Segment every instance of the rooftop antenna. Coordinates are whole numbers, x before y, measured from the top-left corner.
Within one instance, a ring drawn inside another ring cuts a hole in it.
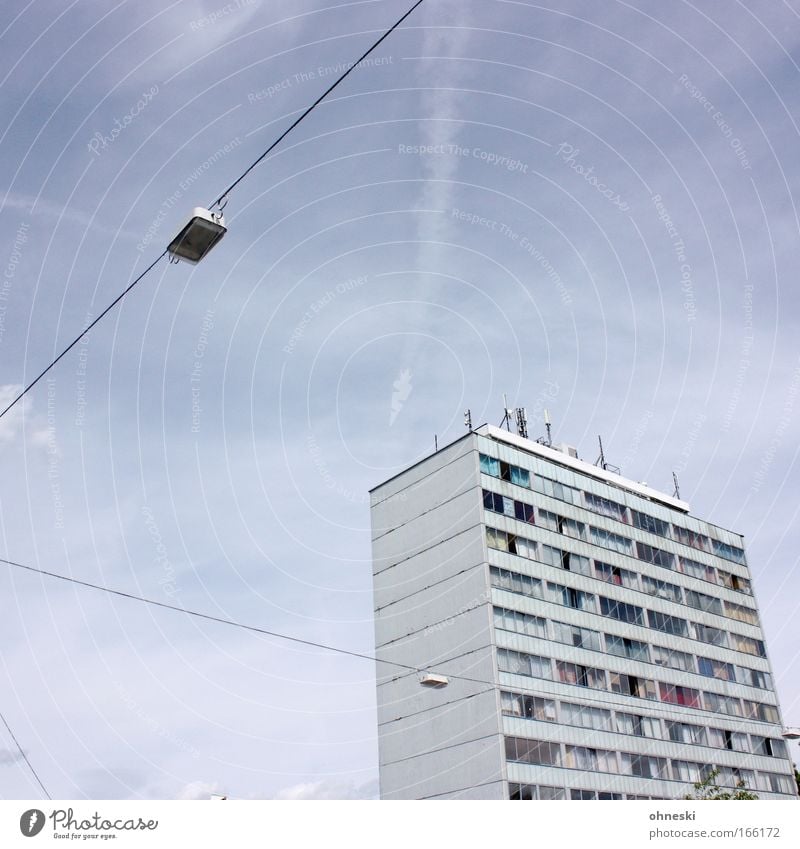
[[[600,466],[604,470],[613,472],[620,475],[620,468],[612,465],[606,462],[601,436],[598,434],[598,438],[600,453],[599,457],[595,464]]]
[[[679,499],[681,498],[677,474],[673,471],[672,475],[674,483],[674,491],[673,496]]]
[[[526,408],[516,408],[515,412],[516,414],[516,422],[517,432],[519,436],[528,439],[527,420]]]
[[[510,421],[511,423],[511,418],[514,414],[513,410],[508,408],[507,403],[507,397],[505,392],[503,396],[504,404],[504,416],[501,422],[500,426],[501,428],[505,425],[508,431],[511,432]]]
[[[552,447],[551,423],[549,413],[546,407],[544,410],[544,421],[547,435],[546,439],[546,443],[548,447]]]
[[[438,435],[436,434],[434,435],[435,447],[435,452],[438,452]]]
[[[464,413],[464,423],[466,428],[470,431],[473,429],[472,425],[471,410],[467,409]]]

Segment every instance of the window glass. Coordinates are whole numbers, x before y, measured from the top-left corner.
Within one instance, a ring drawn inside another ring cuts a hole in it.
[[[697,708],[701,708],[700,699],[700,694],[698,690],[692,688],[667,684],[663,682],[659,684],[659,690],[661,701],[669,703],[687,706]]]
[[[494,615],[494,623],[496,628],[512,631],[534,637],[547,638],[546,619],[515,611],[496,607],[493,609]]]
[[[495,477],[499,477],[500,473],[500,461],[496,459],[480,453],[480,468],[482,472]]]
[[[561,761],[559,744],[514,737],[505,737],[506,760],[535,764],[559,766]]]
[[[630,735],[658,739],[662,737],[661,732],[660,721],[655,718],[625,713],[617,711],[615,715],[616,730]]]
[[[644,625],[644,614],[643,609],[637,606],[628,604],[601,596],[599,596],[600,608],[602,615],[627,623],[640,625]]]
[[[692,623],[695,639],[713,645],[724,647],[728,645],[727,631],[700,623]]]
[[[594,564],[594,577],[615,585],[634,589],[638,589],[638,575],[635,573],[617,566],[595,561]]]
[[[511,483],[519,485],[530,489],[530,475],[529,471],[516,466],[510,466],[510,479]]]
[[[677,541],[703,551],[708,551],[710,547],[708,538],[701,534],[679,526],[673,525],[673,536]]]
[[[567,744],[565,748],[565,766],[586,771],[618,772],[617,756],[616,752]]]
[[[690,590],[686,590],[686,604],[695,608],[701,610],[718,615],[722,615],[722,605],[720,599],[702,593]]]
[[[592,511],[616,520],[626,522],[627,520],[627,508],[623,505],[608,499],[593,494],[588,492],[584,492],[584,497],[586,505]]]
[[[558,642],[577,647],[600,651],[601,649],[599,632],[564,623],[553,621],[552,623],[553,639]]]
[[[712,582],[716,582],[716,575],[714,567],[704,564],[698,562],[685,557],[678,557],[678,571],[695,578]]]
[[[611,730],[611,714],[609,710],[565,702],[561,702],[562,720],[565,724],[598,730]]]
[[[646,514],[631,509],[632,524],[636,527],[648,532],[664,537],[669,537],[669,523]]]
[[[621,771],[626,774],[647,778],[669,778],[667,763],[665,759],[661,758],[625,753],[621,753],[620,757],[621,763]]]
[[[758,625],[758,618],[755,610],[745,606],[725,601],[725,614],[729,617],[749,624]]]
[[[699,745],[706,745],[706,731],[704,727],[687,723],[667,721],[667,730],[670,739],[675,742]]]
[[[650,627],[663,632],[680,636],[688,636],[688,629],[686,620],[658,612],[659,611],[648,610],[648,622]]]
[[[687,671],[694,671],[694,656],[686,653],[657,646],[651,646],[653,662],[656,664],[667,667]]]
[[[665,568],[671,569],[675,568],[675,556],[669,552],[647,545],[641,542],[636,542],[636,554],[639,559]]]
[[[591,540],[594,544],[617,551],[624,554],[630,554],[632,550],[632,541],[625,537],[610,532],[603,529],[591,526],[590,529]]]
[[[703,694],[704,707],[708,710],[733,716],[743,716],[743,708],[741,702],[738,698],[707,692]]]
[[[648,594],[657,597],[680,603],[683,601],[682,592],[681,588],[674,584],[659,580],[643,575],[642,578],[642,590]]]
[[[712,548],[714,553],[719,556],[724,558],[745,565],[745,560],[744,551],[737,547],[726,544],[717,540],[712,540]]]
[[[648,644],[628,638],[606,634],[605,637],[606,651],[611,654],[645,662],[649,662]]]
[[[586,687],[594,689],[606,689],[605,671],[585,666],[564,661],[556,661],[556,669],[557,679],[563,683]]]
[[[758,656],[765,657],[764,642],[740,635],[731,632],[732,647],[739,651]]]
[[[641,677],[619,673],[609,672],[609,689],[613,692],[619,693],[623,695],[630,695],[639,698],[653,699],[656,698],[655,682]]]
[[[673,778],[680,781],[696,783],[702,781],[702,775],[701,771],[703,765],[699,763],[679,760],[672,760],[672,768]]]
[[[555,721],[556,717],[555,702],[549,699],[503,691],[501,695],[501,702],[502,712],[507,715],[519,717],[550,721]]]

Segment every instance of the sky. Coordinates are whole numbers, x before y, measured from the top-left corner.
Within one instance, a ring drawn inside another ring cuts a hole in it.
[[[368,489],[464,433],[464,410],[478,423],[500,423],[504,405],[527,407],[531,436],[540,436],[547,407],[555,436],[594,463],[601,434],[607,459],[630,478],[672,494],[674,473],[693,514],[744,535],[785,724],[800,725],[798,644],[800,380],[798,166],[800,7],[797,2],[561,2],[428,0],[227,196],[228,233],[201,264],[160,264],[0,422],[0,556],[18,563],[366,656],[374,651]],[[93,1],[5,0],[0,11],[0,399],[8,401],[163,251],[196,206],[209,206],[409,5],[395,0]],[[60,799],[147,798],[375,798],[378,792],[374,665],[369,661],[201,619],[0,564],[0,710],[49,793]],[[0,798],[35,798],[42,793],[5,728],[0,727]]]

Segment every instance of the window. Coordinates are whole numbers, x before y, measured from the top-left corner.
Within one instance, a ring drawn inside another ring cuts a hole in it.
[[[643,609],[637,606],[628,604],[601,596],[599,596],[600,608],[602,615],[627,623],[640,625],[644,625],[644,614]]]
[[[613,751],[571,745],[567,744],[565,748],[565,766],[586,771],[618,772],[617,754]]]
[[[694,657],[686,653],[657,646],[651,646],[653,663],[670,668],[693,672],[694,670]]]
[[[753,687],[763,689],[772,689],[771,676],[766,672],[745,667],[736,667],[736,680],[740,683]]]
[[[725,601],[725,615],[731,618],[753,625],[758,625],[758,618],[755,610],[746,606]]]
[[[648,644],[628,638],[606,634],[605,638],[606,652],[615,655],[645,662],[649,662]]]
[[[563,788],[539,785],[540,786],[524,784],[509,783],[509,800],[565,800],[565,792]]]
[[[615,716],[616,728],[618,732],[636,736],[658,739],[662,738],[661,732],[660,721],[655,718],[619,712],[616,712]]]
[[[562,566],[565,570],[570,571],[589,577],[591,576],[591,569],[590,560],[583,556],[570,552],[564,551],[562,554]]]
[[[633,696],[639,698],[656,699],[656,695],[655,682],[647,679],[636,676],[619,673],[609,672],[609,678],[610,690],[613,692]]]
[[[741,702],[738,698],[707,692],[703,694],[704,707],[708,710],[733,716],[743,716],[743,710]]]
[[[682,591],[680,587],[674,584],[659,580],[643,575],[642,578],[642,590],[646,593],[652,596],[680,603],[683,601]]]
[[[549,600],[571,608],[593,612],[596,610],[595,606],[594,595],[568,587],[548,582],[547,587]]]
[[[648,610],[648,622],[650,627],[663,632],[680,636],[687,636],[688,632],[687,622],[683,619],[658,612],[659,611]]]
[[[552,668],[550,659],[506,649],[497,649],[498,668],[502,672],[552,680]]]
[[[549,721],[556,721],[555,701],[548,699],[502,691],[501,696],[502,711],[505,715]]]
[[[751,735],[752,747],[752,752],[758,755],[772,757],[784,758],[788,757],[786,746],[784,741],[776,738],[763,737],[758,735]]]
[[[589,790],[571,789],[570,792],[570,800],[597,800],[597,792]]]
[[[708,658],[698,657],[697,660],[699,674],[709,677],[729,681],[736,681],[735,668],[732,664]]]
[[[668,684],[661,682],[659,686],[660,699],[664,702],[696,708],[700,708],[700,694],[698,690],[692,688]]]
[[[617,551],[624,554],[630,554],[632,550],[632,541],[627,538],[593,526],[590,529],[591,542],[597,545]]]
[[[747,718],[758,719],[758,720],[777,723],[778,721],[778,712],[775,706],[763,703],[759,703],[742,699],[742,715]]]
[[[505,743],[506,757],[508,761],[515,761],[534,764],[558,766],[562,763],[559,744],[513,737],[505,737]]]
[[[492,566],[490,570],[490,577],[491,585],[496,588],[536,598],[543,599],[543,589],[541,580],[507,570]]]
[[[548,478],[543,477],[539,475],[535,475],[533,484],[534,490],[548,496],[576,505],[580,505],[580,492],[571,487]]]
[[[675,559],[674,555],[669,552],[650,546],[640,542],[636,542],[637,557],[641,560],[669,569],[674,569],[674,563]]]
[[[673,525],[673,535],[676,540],[681,543],[692,547],[702,551],[706,551],[710,550],[710,545],[707,537],[697,532],[675,525]]]
[[[510,479],[511,483],[528,488],[530,488],[530,475],[529,471],[516,466],[510,466]]]
[[[565,702],[561,702],[562,723],[597,730],[611,730],[611,714],[609,710]]]
[[[647,514],[641,513],[635,510],[631,510],[632,522],[634,526],[648,532],[664,537],[669,537],[669,523],[651,516]]]
[[[763,642],[752,638],[737,634],[731,633],[732,648],[742,652],[762,657],[766,656]]]
[[[591,577],[591,567],[589,559],[580,555],[568,551],[564,551],[548,546],[542,545],[540,557],[541,561],[556,568],[560,568],[590,577]]]
[[[720,600],[714,597],[705,594],[690,590],[686,590],[686,604],[697,609],[718,615],[722,615],[722,605]]]
[[[711,728],[709,731],[709,739],[710,745],[717,748],[746,753],[750,753],[750,745],[746,734],[726,729]]]
[[[699,623],[692,623],[695,639],[710,644],[723,647],[727,647],[727,632],[721,629]]]
[[[511,631],[529,636],[547,638],[546,620],[535,616],[503,608],[495,607],[493,610],[495,628]]]
[[[627,522],[627,508],[623,505],[608,499],[593,494],[588,492],[584,492],[585,505],[594,512],[622,522]]]
[[[480,468],[481,472],[494,477],[500,477],[500,461],[497,459],[480,453]]]
[[[596,689],[607,689],[606,682],[606,675],[604,670],[584,666],[564,661],[556,661],[556,668],[557,680],[563,683],[581,686]]]
[[[703,771],[705,765],[699,763],[679,760],[672,760],[672,771],[674,779],[680,781],[695,783],[702,781]]]
[[[737,591],[752,595],[752,590],[750,581],[744,578],[717,568],[717,582],[721,585]]]
[[[625,774],[646,778],[669,778],[667,763],[665,759],[661,758],[625,753],[621,753],[621,771]]]
[[[713,567],[708,565],[703,564],[685,557],[678,557],[678,571],[695,578],[708,581],[715,582],[715,571]]]
[[[598,632],[589,629],[554,621],[552,622],[553,640],[558,642],[573,646],[597,651],[601,651],[600,636]]]
[[[759,772],[757,779],[757,788],[763,790],[770,792],[780,793],[794,795],[793,782],[788,776],[763,772]]]
[[[539,525],[554,532],[558,532],[558,517],[556,514],[538,507]]]
[[[706,738],[706,731],[704,727],[688,723],[672,722],[667,721],[667,728],[669,739],[674,742],[698,745],[707,745]]]
[[[594,577],[615,585],[634,589],[638,589],[638,575],[635,573],[617,566],[594,561]]]
[[[740,548],[716,540],[712,540],[712,548],[714,553],[719,556],[724,558],[745,565],[745,560],[744,551]]]

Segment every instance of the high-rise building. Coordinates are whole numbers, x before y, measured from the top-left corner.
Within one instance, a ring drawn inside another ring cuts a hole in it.
[[[377,668],[380,774],[382,798],[582,799],[681,798],[714,768],[718,785],[732,789],[741,782],[763,799],[796,799],[795,783],[741,536],[690,515],[687,503],[577,458],[574,449],[541,444],[486,424],[376,487],[371,494],[376,646]]]

